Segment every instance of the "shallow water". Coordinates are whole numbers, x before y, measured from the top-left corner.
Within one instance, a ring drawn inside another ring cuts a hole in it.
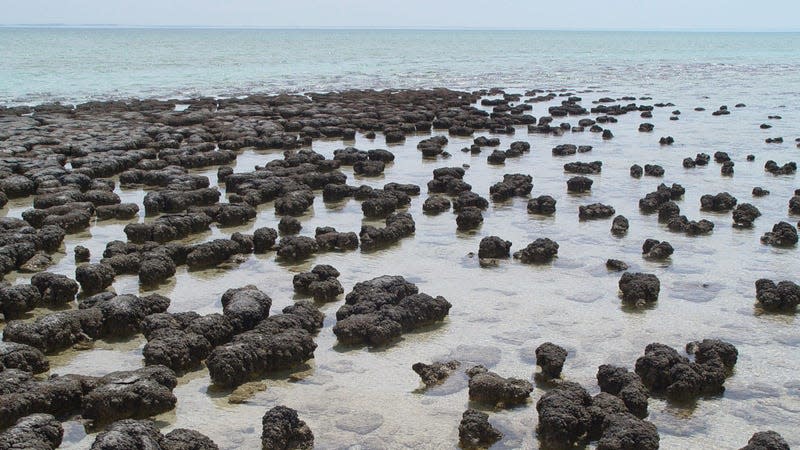
[[[422,185],[424,193],[408,207],[416,222],[416,235],[379,252],[322,253],[297,265],[275,261],[275,254],[253,255],[228,267],[198,271],[179,267],[176,277],[157,290],[172,299],[170,311],[221,312],[220,297],[226,289],[253,283],[271,296],[275,312],[295,301],[291,276],[323,262],[339,269],[346,293],[357,282],[385,274],[400,274],[417,284],[422,292],[446,297],[453,305],[448,319],[441,324],[407,336],[385,349],[342,348],[331,331],[341,299],[320,306],[327,315],[313,360],[300,369],[263,378],[267,390],[258,391],[244,404],[229,404],[229,392],[213,390],[206,369],[186,374],[175,391],[178,408],[157,418],[166,431],[176,427],[196,428],[226,449],[259,447],[261,415],[279,403],[296,409],[313,430],[318,448],[455,448],[458,422],[469,403],[464,374],[456,375],[444,385],[422,393],[411,364],[452,358],[486,365],[502,375],[532,379],[535,367],[534,348],[548,340],[569,349],[564,378],[581,383],[596,394],[596,367],[607,362],[631,367],[650,342],[661,342],[680,349],[689,341],[706,338],[727,339],[739,349],[739,362],[723,396],[702,399],[690,408],[651,398],[649,419],[658,427],[663,448],[740,448],[756,430],[775,429],[793,446],[800,446],[800,394],[797,319],[792,315],[756,315],[754,280],[764,277],[797,281],[798,250],[763,247],[758,238],[780,220],[796,223],[799,218],[788,216],[787,203],[798,183],[796,176],[773,176],[763,171],[763,162],[772,158],[780,164],[798,158],[793,139],[800,136],[798,98],[731,95],[709,99],[687,92],[642,103],[673,102],[678,106],[654,110],[654,118],[645,120],[631,112],[609,126],[616,138],[604,142],[598,133],[568,133],[560,137],[527,134],[523,127],[513,136],[499,136],[504,150],[515,139],[531,142],[531,152],[497,167],[485,164],[489,149],[476,157],[460,151],[472,139],[449,137],[450,159],[423,160],[415,145],[429,134],[410,136],[402,146],[357,136],[356,141],[315,140],[312,149],[330,157],[335,149],[351,144],[361,149],[387,148],[398,157],[381,178],[354,177],[350,167],[342,167],[351,183],[380,187],[390,181]],[[529,215],[524,198],[490,205],[480,230],[459,233],[452,211],[434,217],[422,213],[425,187],[434,167],[470,165],[465,178],[481,196],[506,173],[525,173],[534,176],[533,196],[549,194],[558,200],[554,217]],[[96,342],[94,349],[51,356],[51,373],[99,374],[141,367],[142,337],[123,343]],[[710,219],[716,226],[712,235],[693,237],[668,232],[655,216],[638,212],[638,199],[661,183],[679,182],[688,190],[678,205],[691,220]],[[513,242],[512,253],[540,236],[559,242],[559,256],[552,264],[536,266],[509,260],[485,269],[472,255],[482,237],[495,234]],[[619,274],[605,270],[606,258],[624,259],[633,270],[657,273],[663,286],[656,306],[635,312],[622,307],[616,292]],[[490,412],[490,421],[505,434],[495,448],[537,448],[535,402],[545,391],[537,386],[528,405]],[[97,222],[88,232],[68,236],[52,271],[74,277],[73,249],[77,244],[89,247],[96,263],[109,240],[125,238],[122,221]],[[358,231],[364,220],[357,200],[326,204],[319,195],[312,209],[302,217],[303,234],[313,236],[316,226],[334,226],[340,231]],[[752,230],[733,229],[730,214],[700,212],[700,195],[724,191],[755,205],[763,212]],[[566,194],[564,162],[603,160],[603,174],[589,176],[595,181],[590,194]],[[623,239],[610,235],[611,220],[578,221],[577,206],[597,202],[609,204],[630,220],[630,231]],[[681,167],[683,157],[726,150],[736,163],[734,177],[721,177],[718,164],[688,170]],[[191,237],[190,243],[278,224],[271,203],[259,206],[257,219],[245,226],[220,229]],[[641,242],[650,237],[671,242],[676,253],[664,263],[643,260]],[[282,155],[280,151],[243,150],[234,171],[246,171]],[[87,449],[94,439],[75,421],[65,423],[65,448]],[[632,164],[658,163],[666,169],[665,177],[633,179],[627,173]],[[594,145],[592,152],[566,157],[553,157],[550,148],[561,143]],[[118,276],[113,287],[119,293],[141,293],[136,276]],[[145,191],[116,189],[124,201],[141,202]],[[14,201],[3,212],[18,217],[31,202]],[[758,129],[768,114],[782,114],[770,131]],[[632,92],[583,93],[584,105],[597,98]],[[730,116],[712,117],[710,112],[726,102],[733,111]],[[773,192],[765,198],[751,198],[752,187],[761,186]],[[636,127],[644,120],[657,125],[653,133],[639,133]],[[659,136],[674,135],[675,145],[659,146]],[[216,167],[196,171],[216,182]],[[534,104],[533,116],[545,115],[548,104]],[[764,144],[765,137],[784,136],[784,144]],[[672,109],[681,109],[680,121],[667,120]],[[24,283],[30,276],[12,274],[7,278]],[[745,162],[747,153],[756,154],[756,162]],[[739,100],[748,104],[747,108],[732,108]]]

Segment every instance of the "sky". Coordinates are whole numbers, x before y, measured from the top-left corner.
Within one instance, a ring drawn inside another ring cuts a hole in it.
[[[569,0],[563,1],[513,0],[315,0],[24,0],[0,0],[0,25],[27,24],[154,26],[195,26],[309,28],[331,27],[354,28],[370,27],[383,28],[445,28],[625,30],[659,30],[800,31],[800,0]]]

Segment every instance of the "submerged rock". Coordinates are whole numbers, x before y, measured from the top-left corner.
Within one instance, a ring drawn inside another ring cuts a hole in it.
[[[524,263],[546,263],[551,261],[557,256],[559,245],[554,241],[548,238],[538,238],[524,249],[514,253],[514,257]]]
[[[618,271],[623,271],[628,270],[629,267],[628,264],[620,260],[614,259],[608,259],[606,262],[606,266],[609,270]]]

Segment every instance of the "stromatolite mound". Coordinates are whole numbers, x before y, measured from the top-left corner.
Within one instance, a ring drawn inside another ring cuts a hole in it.
[[[532,263],[537,264],[550,262],[557,256],[559,245],[554,241],[548,238],[538,238],[523,249],[514,253],[514,257],[524,263]]]
[[[680,400],[691,400],[703,395],[715,395],[723,392],[725,379],[729,376],[737,360],[738,353],[735,347],[728,343],[717,340],[706,340],[688,345],[687,350],[695,353],[695,362],[691,361],[671,347],[656,343],[648,345],[645,350],[645,354],[636,361],[635,370],[646,387],[652,392],[665,394],[670,398]]]
[[[300,420],[296,411],[290,408],[283,406],[276,406],[265,413],[262,419],[262,432],[261,437],[262,449],[267,450],[311,450],[314,446],[314,437],[311,430],[304,421]]]
[[[789,281],[781,281],[776,283],[768,279],[760,279],[755,282],[757,301],[762,308],[767,311],[794,311],[800,302],[800,286],[793,282]]]
[[[58,448],[62,442],[63,434],[63,428],[60,422],[54,416],[47,414],[33,414],[20,419],[11,427],[0,434],[0,449],[7,450],[21,449],[40,450],[49,450]]]
[[[748,442],[748,444],[739,450],[790,450],[789,445],[781,435],[774,431],[768,430],[770,431],[755,432]]]
[[[417,287],[400,276],[391,276],[385,275],[368,281],[357,283],[346,297],[345,304],[337,312],[337,324],[332,328],[340,343],[349,344],[383,345],[399,337],[404,333],[443,320],[448,314],[451,304],[443,297],[433,297],[419,292]]]
[[[483,365],[478,365],[467,370],[467,374],[470,378],[469,383],[469,396],[471,400],[490,405],[509,405],[525,403],[533,390],[533,386],[529,381],[511,377],[505,378],[493,372],[489,371]]]
[[[502,438],[502,434],[491,425],[488,420],[488,414],[472,409],[468,409],[463,413],[461,421],[459,425],[459,434],[460,446],[465,449],[482,448],[487,448]]]
[[[627,304],[635,305],[643,303],[649,303],[657,301],[660,290],[660,280],[653,274],[625,272],[622,276],[619,282],[619,287],[622,294],[622,301]]]
[[[441,362],[435,362],[429,365],[421,362],[418,362],[412,365],[412,370],[418,374],[425,385],[430,386],[442,383],[461,365],[459,361],[451,360],[453,361]]]

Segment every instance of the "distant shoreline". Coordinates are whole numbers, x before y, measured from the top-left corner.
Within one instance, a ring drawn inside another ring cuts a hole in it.
[[[291,31],[476,31],[499,32],[566,32],[589,33],[712,33],[748,34],[777,33],[795,34],[800,33],[800,29],[758,29],[748,30],[726,29],[698,29],[684,28],[640,29],[588,28],[584,29],[570,28],[493,28],[471,27],[369,27],[359,26],[330,27],[250,26],[179,25],[96,24],[0,24],[0,29],[89,29],[108,30],[112,29],[125,30],[227,30],[234,31],[238,30]]]

